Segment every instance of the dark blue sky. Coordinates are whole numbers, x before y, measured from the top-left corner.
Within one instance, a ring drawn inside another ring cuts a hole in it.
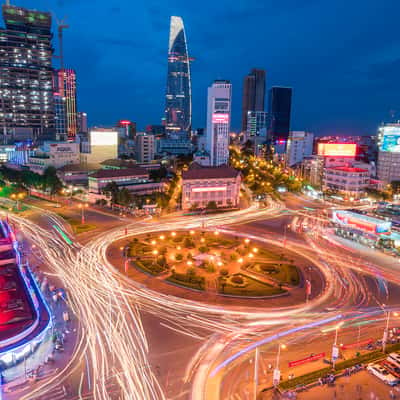
[[[229,79],[233,82],[233,128],[240,128],[242,79],[252,67],[267,69],[267,86],[284,85],[294,87],[292,127],[299,130],[308,129],[320,134],[374,134],[379,122],[390,119],[390,110],[398,110],[397,116],[400,120],[400,33],[399,26],[400,4],[397,0],[218,0],[189,1],[185,0],[108,1],[101,0],[12,0],[12,4],[51,11],[60,18],[66,16],[70,29],[65,32],[65,65],[76,69],[78,77],[78,109],[89,112],[89,124],[113,124],[117,119],[127,118],[137,121],[140,130],[146,125],[159,123],[164,106],[169,20],[169,15],[180,15],[184,18],[190,54],[197,59],[192,66],[193,110],[193,127],[205,126],[207,86],[216,78]]]

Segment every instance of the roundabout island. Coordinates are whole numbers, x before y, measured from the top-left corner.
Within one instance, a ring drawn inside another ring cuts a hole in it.
[[[246,298],[250,301],[275,300],[271,306],[285,306],[306,301],[306,282],[310,268],[310,261],[285,248],[255,240],[217,231],[199,230],[180,230],[155,232],[122,239],[113,243],[109,248],[108,257],[115,267],[132,279],[160,292],[173,295],[192,298],[197,295],[199,299],[220,303],[240,301]]]

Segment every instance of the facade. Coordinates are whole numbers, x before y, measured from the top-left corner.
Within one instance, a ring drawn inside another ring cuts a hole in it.
[[[156,151],[158,155],[171,155],[175,156],[182,155],[188,155],[193,153],[194,146],[189,138],[182,136],[184,137],[178,138],[162,138],[156,141]]]
[[[390,183],[396,180],[400,180],[400,124],[385,124],[380,127],[377,134],[379,148],[378,155],[378,165],[377,172],[378,178],[386,183]]]
[[[89,142],[81,142],[81,163],[99,165],[105,160],[110,159],[118,158],[118,132],[112,129],[98,128],[92,128],[89,133]]]
[[[145,133],[141,133],[136,135],[136,158],[138,162],[148,163],[154,160],[155,152],[155,135],[149,135]]]
[[[318,188],[322,187],[322,183],[324,164],[324,160],[322,156],[313,156],[304,158],[301,165],[301,170],[302,178],[308,181],[312,185]]]
[[[253,112],[262,112],[266,109],[264,104],[265,100],[266,74],[265,70],[257,69],[253,69],[244,79],[243,87],[242,110],[242,132],[246,132],[248,125],[248,113],[252,111]]]
[[[51,14],[3,4],[2,9],[6,28],[0,29],[0,126],[3,136],[6,131],[8,138],[14,139],[19,129],[29,129],[34,137],[43,137],[54,138],[55,132],[55,121],[53,97],[53,77],[52,60],[53,54],[51,26],[52,22]]]
[[[314,136],[312,133],[303,131],[292,131],[289,136],[287,147],[287,165],[290,167],[296,164],[301,163],[304,158],[312,156],[313,148],[313,144]]]
[[[268,112],[271,118],[268,136],[274,143],[279,142],[287,142],[289,136],[291,115],[292,92],[292,88],[284,87],[272,87],[269,92],[269,103]]]
[[[246,134],[247,138],[251,138],[257,136],[262,136],[266,129],[269,125],[269,121],[270,121],[268,112],[262,111],[248,111],[247,116],[247,121]]]
[[[216,166],[227,164],[229,159],[229,140],[231,116],[231,98],[232,86],[230,82],[226,80],[216,80],[208,89],[207,118],[207,140],[206,149],[210,155],[211,165]]]
[[[202,166],[210,166],[210,155],[203,149],[195,152],[193,156],[193,162],[198,164]]]
[[[330,189],[337,190],[351,198],[360,198],[364,194],[370,183],[370,172],[366,169],[351,167],[331,167],[324,169],[323,180],[323,189],[325,190]]]
[[[42,173],[48,167],[52,166],[58,169],[67,165],[80,163],[80,151],[78,143],[64,142],[44,142],[42,146],[37,149],[33,155],[29,156],[27,164],[31,170],[38,173]]]
[[[165,125],[167,133],[189,132],[191,129],[191,112],[192,114],[191,93],[190,60],[188,54],[187,41],[183,21],[181,17],[171,16],[170,27],[168,54],[168,70],[166,96],[165,117]]]
[[[55,71],[55,86],[56,92],[60,94],[65,100],[65,115],[67,123],[67,135],[69,140],[74,140],[78,132],[77,119],[77,107],[76,84],[76,72],[72,69],[61,69]]]
[[[55,122],[56,140],[65,140],[67,136],[67,127],[66,104],[66,99],[59,92],[55,92],[54,95],[55,118]]]
[[[83,112],[77,112],[77,129],[78,133],[88,133],[88,128],[87,113]]]
[[[217,207],[238,207],[240,198],[241,175],[238,171],[226,165],[215,167],[203,167],[193,162],[189,170],[182,172],[182,209],[185,210],[192,208],[206,208],[210,202],[215,202]]]

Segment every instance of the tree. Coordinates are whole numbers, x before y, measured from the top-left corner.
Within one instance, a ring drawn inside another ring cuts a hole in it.
[[[119,189],[117,184],[114,181],[109,183],[104,187],[103,192],[104,193],[109,194],[111,197],[111,204],[117,204],[118,202],[118,197]]]
[[[165,166],[161,166],[159,169],[153,170],[150,171],[149,174],[150,179],[156,182],[160,182],[163,179],[167,177],[168,173],[168,171],[166,167]]]
[[[214,201],[209,201],[207,204],[206,209],[209,210],[216,210],[218,207],[216,202]]]
[[[62,184],[60,180],[57,175],[57,171],[55,167],[49,166],[44,170],[43,177],[43,182],[45,189],[49,191],[51,195],[53,195],[58,192],[62,189]]]

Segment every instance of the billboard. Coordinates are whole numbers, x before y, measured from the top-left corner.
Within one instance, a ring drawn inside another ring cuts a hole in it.
[[[318,143],[318,155],[326,156],[341,157],[355,157],[357,148],[357,144],[339,143]]]
[[[393,134],[389,135],[385,134],[383,137],[381,148],[381,151],[392,152],[399,153],[400,151],[400,131],[398,134]]]
[[[214,113],[212,117],[212,123],[218,124],[219,123],[223,123],[228,124],[229,122],[229,114],[224,114]]]
[[[391,229],[391,222],[385,221],[380,219],[369,217],[364,215],[342,210],[335,210],[332,214],[332,220],[336,223],[350,228],[354,228],[359,229],[367,233],[378,234],[386,234],[390,233]]]
[[[118,132],[114,130],[95,130],[95,129],[90,131],[90,144],[93,146],[110,146],[114,145],[114,146],[118,145]]]

